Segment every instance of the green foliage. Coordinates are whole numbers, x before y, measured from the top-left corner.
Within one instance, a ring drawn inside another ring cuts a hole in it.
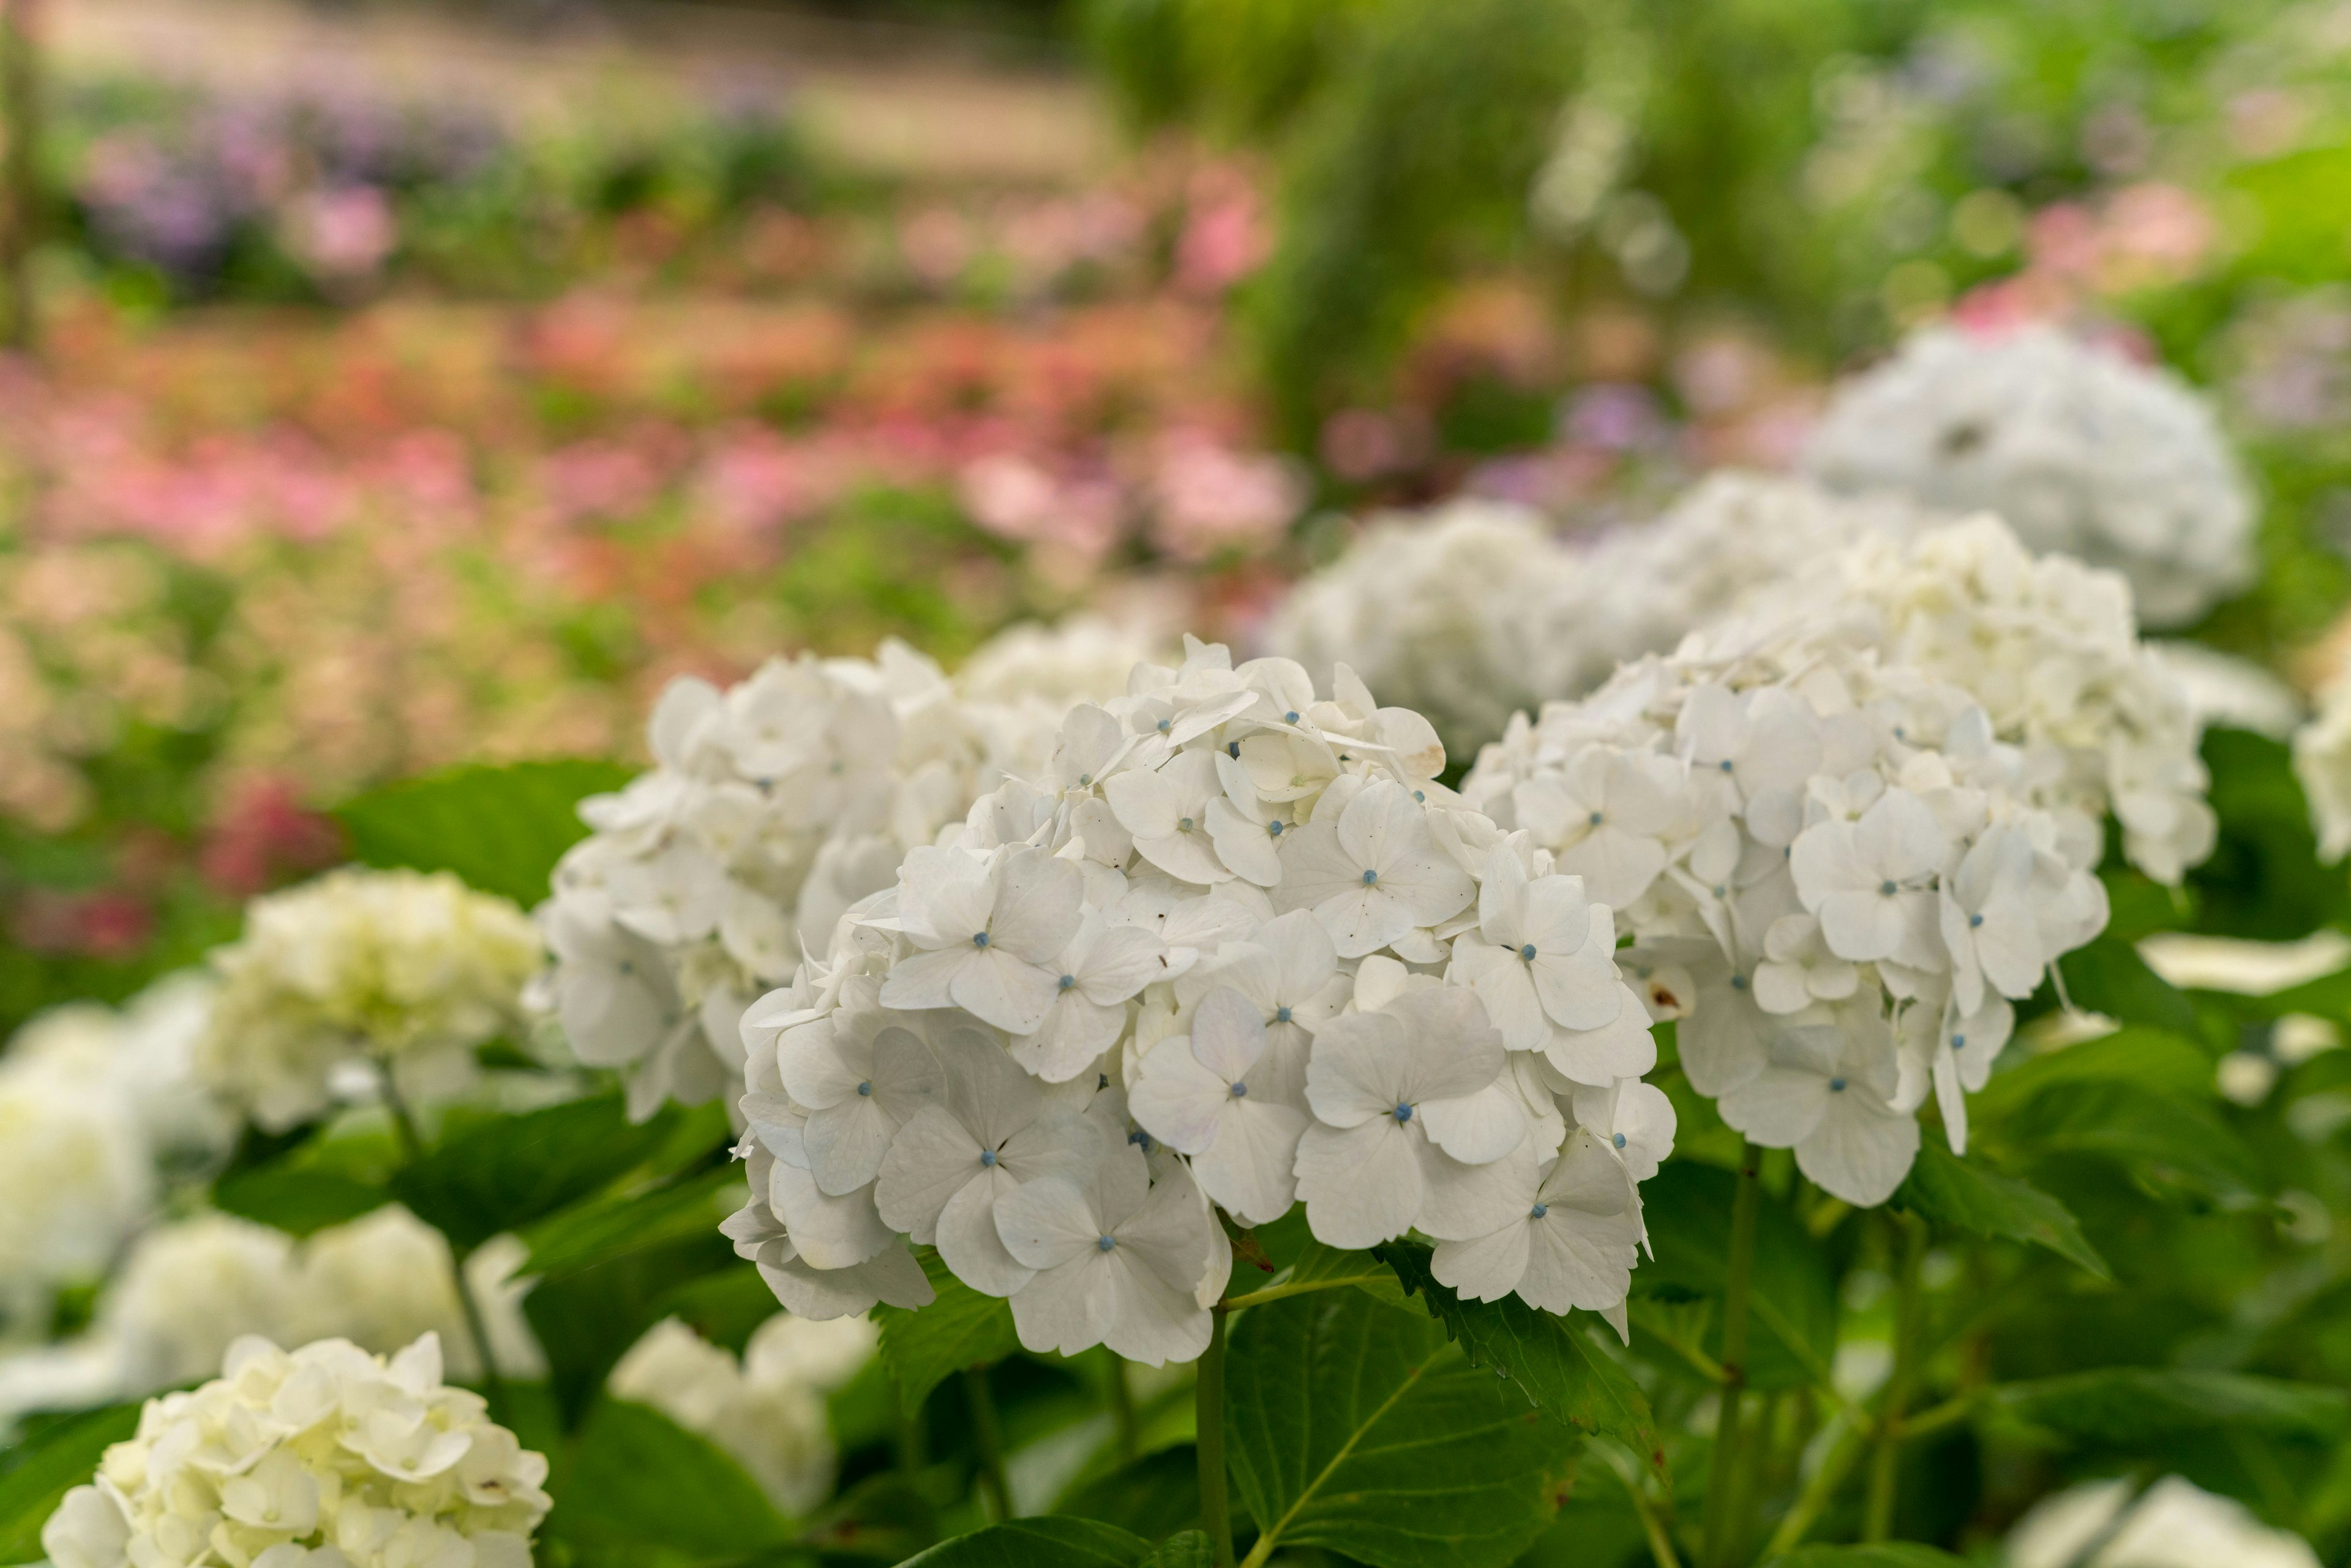
[[[1431,1272],[1432,1249],[1419,1243],[1398,1240],[1377,1249],[1405,1285],[1443,1325],[1472,1366],[1489,1366],[1520,1387],[1533,1403],[1583,1430],[1614,1439],[1662,1473],[1667,1462],[1648,1401],[1634,1380],[1589,1338],[1590,1322],[1563,1318],[1529,1306],[1514,1295],[1494,1302],[1463,1301]]]
[[[1199,1516],[1198,1461],[1195,1445],[1185,1443],[1144,1456],[1073,1490],[1061,1500],[1056,1511],[1119,1524],[1155,1537],[1181,1530]]]
[[[789,1538],[789,1527],[758,1488],[726,1453],[651,1408],[618,1400],[598,1400],[577,1436],[564,1479],[566,1485],[545,1529],[549,1535],[580,1543],[597,1553],[626,1542],[669,1548],[685,1562],[733,1561]]]
[[[1133,1568],[1153,1551],[1150,1542],[1125,1531],[1094,1521],[1050,1515],[1008,1521],[946,1542],[908,1560],[903,1568]]]
[[[687,1114],[673,1106],[644,1124],[630,1124],[621,1093],[616,1092],[521,1113],[476,1121],[399,1174],[392,1190],[413,1211],[447,1234],[463,1251],[502,1231],[521,1228],[610,1184],[661,1148]]]
[[[1890,1201],[1896,1207],[1980,1235],[2034,1243],[2071,1260],[2102,1280],[2112,1278],[2108,1267],[2083,1235],[2078,1222],[2059,1200],[2018,1178],[2007,1176],[1953,1155],[1930,1137],[1923,1142],[1912,1171]]]
[[[1910,1542],[1893,1542],[1866,1544],[1804,1546],[1769,1560],[1770,1568],[1944,1568],[1963,1563],[1965,1560],[1935,1548]]]
[[[464,766],[377,789],[347,801],[333,813],[350,838],[354,858],[369,865],[453,872],[471,885],[529,906],[547,896],[550,873],[562,852],[588,832],[573,810],[583,797],[621,789],[633,773],[619,764],[585,760],[559,760],[500,766]]]
[[[401,1155],[387,1117],[353,1113],[319,1128],[304,1128],[277,1139],[249,1131],[229,1166],[214,1182],[211,1199],[216,1207],[302,1237],[359,1218],[392,1200],[391,1186]]]
[[[140,1406],[121,1405],[88,1411],[52,1424],[15,1446],[5,1456],[5,1469],[0,1469],[0,1561],[22,1563],[44,1559],[39,1531],[69,1489],[89,1482],[109,1445],[131,1437],[137,1427]]]
[[[1229,1458],[1238,1495],[1264,1535],[1286,1546],[1320,1545],[1379,1568],[1507,1563],[1541,1532],[1555,1511],[1566,1460],[1565,1434],[1500,1379],[1469,1365],[1435,1321],[1400,1312],[1353,1290],[1330,1290],[1250,1308],[1234,1322],[1226,1369]]]
[[[2064,956],[2057,965],[2064,977],[2067,993],[2076,1007],[2123,1021],[2191,1038],[2199,1031],[2195,1009],[2184,996],[2155,974],[2129,944],[2105,934]]]
[[[2168,1437],[2219,1429],[2324,1437],[2338,1437],[2351,1422],[2351,1399],[2340,1388],[2322,1388],[2233,1373],[2194,1369],[2119,1367],[2105,1368],[2007,1386],[1999,1391],[2001,1406],[2018,1418],[2073,1438],[2126,1449]]]
[[[923,1256],[923,1266],[936,1295],[932,1304],[915,1311],[879,1305],[872,1315],[881,1327],[881,1352],[906,1412],[918,1411],[938,1383],[958,1371],[992,1364],[1020,1349],[1008,1301],[978,1291],[956,1277],[933,1251]]]
[[[1720,1357],[1720,1325],[1715,1305],[1725,1291],[1735,1176],[1729,1171],[1671,1161],[1643,1188],[1644,1210],[1655,1257],[1646,1257],[1634,1277],[1635,1338],[1644,1331],[1671,1336],[1692,1322],[1687,1314],[1659,1312],[1656,1307],[1698,1301],[1708,1308],[1695,1320],[1700,1343],[1709,1356]],[[1752,1282],[1754,1319],[1762,1331],[1750,1335],[1749,1385],[1764,1390],[1812,1384],[1834,1356],[1838,1314],[1834,1269],[1828,1253],[1788,1206],[1766,1193],[1760,1202]]]

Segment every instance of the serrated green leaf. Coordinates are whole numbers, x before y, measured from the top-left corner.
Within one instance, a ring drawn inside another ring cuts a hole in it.
[[[1746,1369],[1749,1387],[1765,1391],[1813,1384],[1823,1376],[1834,1359],[1838,1319],[1836,1275],[1824,1249],[1786,1204],[1766,1192],[1760,1195],[1750,1299],[1752,1321]],[[1644,1214],[1654,1252],[1634,1274],[1635,1319],[1644,1301],[1721,1298],[1725,1291],[1736,1176],[1730,1171],[1675,1159],[1643,1186]],[[1715,1311],[1704,1323],[1706,1353],[1719,1358],[1720,1313]]]
[[[1999,1405],[2021,1419],[2077,1439],[2126,1447],[2170,1435],[2234,1428],[2288,1436],[2333,1437],[2351,1423],[2351,1396],[2338,1389],[2226,1372],[2174,1368],[2110,1367],[2008,1385],[1998,1391]]]
[[[900,1568],[1132,1568],[1152,1551],[1150,1542],[1123,1530],[1094,1521],[1050,1515],[1008,1521],[942,1542],[907,1560]]]
[[[57,1421],[21,1443],[10,1457],[14,1462],[0,1479],[0,1562],[14,1563],[43,1560],[40,1531],[69,1489],[90,1482],[109,1446],[131,1437],[137,1427],[141,1406],[135,1404],[104,1407]]]
[[[1188,1442],[1138,1458],[1109,1474],[1099,1476],[1069,1492],[1054,1511],[1115,1523],[1155,1538],[1182,1529],[1200,1517],[1196,1448]]]
[[[2199,1022],[2193,1007],[2183,994],[2156,975],[2130,944],[2111,936],[2101,936],[2057,960],[2069,996],[2076,1007],[2109,1017],[2126,1024],[2136,1024],[2192,1039],[2198,1031]]]
[[[871,1315],[880,1327],[880,1354],[893,1375],[903,1406],[910,1414],[919,1410],[932,1390],[947,1376],[963,1369],[989,1365],[1019,1351],[1019,1343],[1008,1302],[976,1291],[955,1275],[935,1253],[925,1253],[921,1261],[935,1291],[935,1301],[918,1310],[877,1305]]]
[[[2090,1154],[2115,1160],[2136,1176],[2185,1187],[2216,1198],[2238,1197],[2260,1190],[2260,1166],[2238,1133],[2209,1108],[2119,1081],[2056,1082],[2014,1108],[1988,1134],[2004,1146],[2036,1155],[2055,1153]]]
[[[1285,1546],[1320,1545],[1377,1568],[1497,1568],[1512,1561],[1550,1522],[1574,1446],[1557,1424],[1490,1372],[1471,1367],[1433,1319],[1396,1311],[1351,1288],[1298,1296],[1250,1309],[1233,1321],[1226,1369],[1228,1454],[1237,1491],[1263,1534]]]
[[[493,766],[462,766],[371,791],[345,802],[332,813],[346,831],[355,859],[372,866],[453,872],[472,886],[529,905],[547,896],[551,872],[563,852],[588,832],[575,811],[580,799],[620,789],[633,776],[631,769],[615,763],[580,758]]]
[[[1970,1124],[1990,1126],[2056,1084],[2118,1081],[2189,1101],[2210,1101],[2217,1095],[2214,1059],[2192,1040],[2164,1030],[2134,1026],[2028,1058],[1994,1073],[1982,1090],[1969,1097]]]
[[[1207,1536],[1203,1531],[1190,1530],[1172,1535],[1164,1541],[1141,1561],[1137,1568],[1213,1568],[1214,1552]]]
[[[671,1110],[643,1124],[630,1124],[622,1095],[614,1092],[510,1115],[475,1121],[394,1177],[393,1191],[418,1216],[444,1231],[459,1249],[467,1250],[502,1231],[518,1229],[595,1192],[661,1147],[682,1115]]]
[[[684,1430],[659,1411],[608,1397],[597,1402],[581,1428],[568,1468],[565,1490],[546,1526],[550,1535],[598,1546],[622,1541],[664,1545],[699,1559],[734,1558],[788,1539],[789,1527],[758,1486],[730,1456],[702,1437]]]
[[[526,1270],[548,1279],[561,1278],[683,1239],[718,1235],[716,1226],[743,1205],[745,1187],[739,1170],[723,1166],[643,1193],[606,1195],[585,1199],[523,1228],[520,1233],[530,1249]]]
[[[1966,1560],[1935,1548],[1913,1542],[1883,1542],[1848,1545],[1806,1545],[1769,1560],[1767,1568],[1946,1568],[1965,1563]]]
[[[2065,1258],[2105,1281],[2113,1278],[2105,1261],[2085,1238],[2074,1215],[2056,1198],[2024,1181],[1993,1172],[1978,1162],[1962,1161],[1931,1138],[1923,1142],[1910,1174],[1890,1201],[1894,1207],[1983,1235],[2034,1243]]]
[[[1626,1372],[1587,1340],[1577,1322],[1541,1311],[1510,1295],[1497,1302],[1466,1301],[1433,1277],[1431,1248],[1403,1239],[1374,1249],[1393,1268],[1407,1294],[1416,1295],[1475,1366],[1489,1366],[1517,1385],[1532,1402],[1583,1430],[1615,1439],[1663,1476],[1666,1458],[1648,1401]]]

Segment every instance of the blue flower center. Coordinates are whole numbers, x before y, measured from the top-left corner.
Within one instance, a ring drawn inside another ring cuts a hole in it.
[[[1277,819],[1268,821],[1267,828],[1270,836],[1278,837],[1283,832],[1285,824]]]
[[[1970,915],[1969,925],[1970,928],[1980,927],[1984,922],[1984,917],[1980,913]]]
[[[1595,810],[1589,813],[1588,821],[1590,826],[1596,827],[1602,824],[1604,819],[1602,811]]]
[[[1846,1080],[1840,1076],[1830,1079],[1829,1089],[1834,1092],[1843,1092],[1846,1087]]]
[[[1164,718],[1156,723],[1156,730],[1163,735],[1170,732],[1172,727],[1172,721],[1167,718]]]
[[[1155,1147],[1154,1140],[1147,1133],[1138,1128],[1131,1132],[1127,1140],[1130,1145],[1140,1147],[1147,1154]]]
[[[1612,1141],[1614,1147],[1622,1151],[1626,1145],[1626,1136],[1620,1132],[1613,1134]]]
[[[1530,943],[1520,946],[1519,956],[1525,961],[1531,963],[1538,956],[1538,950],[1533,944]]]
[[[1730,979],[1730,986],[1735,990],[1743,991],[1748,988],[1748,978],[1742,975],[1734,974]]]
[[[1361,881],[1363,884],[1369,885],[1375,883],[1378,878],[1378,872],[1374,869],[1366,869],[1362,873]]]
[[[1274,1021],[1280,1023],[1289,1023],[1292,1021],[1292,1009],[1287,1005],[1277,1008],[1274,1018]]]
[[[1081,775],[1079,781],[1080,787],[1086,787],[1091,785],[1093,776],[1090,773]]]
[[[1542,1202],[1537,1201],[1532,1206],[1530,1211],[1530,1218],[1540,1219],[1548,1213],[1548,1206]]]
[[[1187,816],[1179,820],[1178,828],[1180,831],[1189,832],[1195,829],[1195,819]]]
[[[1400,1124],[1407,1123],[1412,1119],[1414,1109],[1410,1103],[1399,1103],[1395,1108],[1392,1114],[1396,1123]]]
[[[1897,884],[1893,880],[1889,879],[1881,883],[1879,891],[1883,896],[1894,896],[1898,891]]]
[[[998,1156],[995,1150],[983,1150],[980,1155],[980,1164],[985,1167],[993,1167],[998,1164]]]
[[[971,939],[972,945],[977,948],[986,948],[989,944],[989,935],[985,930],[974,934]]]
[[[1284,717],[1285,722],[1295,723],[1299,721],[1301,716],[1297,711],[1291,710],[1285,713]]]
[[[625,977],[633,975],[635,967],[632,960],[622,960],[618,967],[618,973]]]
[[[1098,1237],[1096,1244],[1098,1250],[1104,1253],[1108,1253],[1115,1248],[1116,1244],[1115,1239],[1106,1233]]]
[[[1412,796],[1416,802],[1425,803],[1426,800],[1425,792],[1419,789],[1415,789]]]
[[[1242,1082],[1235,1082],[1229,1087],[1229,1094],[1232,1099],[1238,1099],[1246,1097],[1249,1092],[1247,1084]]]
[[[1719,762],[1719,767],[1722,773],[1729,774],[1733,771],[1734,765],[1732,760],[1726,758]]]
[[[1960,1033],[1954,1033],[1949,1040],[1950,1046],[1955,1050],[1963,1048],[1965,1043],[1965,1035]]]
[[[856,1090],[858,1096],[870,1098],[872,1092],[872,1083],[869,1081],[865,1081],[859,1083]]]
[[[1239,748],[1238,739],[1228,743],[1228,755],[1234,759],[1238,760],[1239,756]]]
[[[1075,988],[1077,981],[1073,975],[1065,974],[1059,977],[1058,986],[1059,989],[1065,992]]]

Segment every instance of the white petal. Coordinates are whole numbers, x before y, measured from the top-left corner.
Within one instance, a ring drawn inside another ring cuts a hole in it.
[[[1008,1297],[1028,1283],[1035,1271],[1014,1260],[999,1237],[995,1221],[995,1206],[1018,1189],[1012,1176],[999,1167],[983,1171],[952,1196],[938,1218],[935,1241],[941,1258],[959,1280],[987,1295]]]
[[[898,1132],[883,1161],[874,1194],[881,1217],[893,1229],[906,1233],[919,1244],[933,1244],[940,1213],[955,1193],[983,1172],[980,1145],[962,1122],[940,1106],[923,1109]]]
[[[1293,1172],[1299,1144],[1309,1122],[1304,1113],[1288,1105],[1252,1101],[1237,1103],[1221,1121],[1212,1145],[1192,1161],[1196,1177],[1207,1194],[1245,1225],[1270,1224],[1288,1211],[1296,1197],[1297,1184]]]
[[[1412,1228],[1422,1207],[1423,1182],[1415,1146],[1421,1140],[1384,1115],[1344,1130],[1318,1124],[1305,1129],[1295,1163],[1299,1197],[1306,1204],[1309,1229],[1324,1245],[1356,1250],[1395,1238]]]

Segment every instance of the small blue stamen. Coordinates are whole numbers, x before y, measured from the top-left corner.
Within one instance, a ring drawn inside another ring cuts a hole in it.
[[[1748,988],[1748,978],[1742,975],[1733,975],[1730,979],[1731,988],[1735,990],[1745,991]]]
[[[1270,836],[1278,837],[1283,832],[1286,824],[1279,820],[1270,820],[1266,826]]]
[[[1287,1005],[1277,1008],[1274,1021],[1280,1023],[1289,1023],[1292,1021],[1292,1009]]]
[[[1163,718],[1157,722],[1156,727],[1157,731],[1162,734],[1166,734],[1170,732],[1172,727],[1172,719]]]
[[[1980,927],[1984,922],[1984,917],[1980,913],[1970,915],[1969,923],[1970,928]]]
[[[1532,1206],[1530,1212],[1531,1218],[1539,1219],[1544,1217],[1548,1211],[1548,1205],[1537,1200]]]
[[[872,1084],[869,1080],[859,1083],[856,1092],[859,1096],[870,1098],[872,1092]]]
[[[1228,756],[1234,759],[1238,760],[1239,752],[1238,740],[1228,742]]]
[[[1361,880],[1364,885],[1369,885],[1376,883],[1379,874],[1375,869],[1366,869],[1362,873]]]
[[[1964,1048],[1966,1036],[1960,1033],[1955,1033],[1950,1036],[1949,1042],[1952,1049],[1956,1050]]]
[[[1080,787],[1087,787],[1091,785],[1093,776],[1090,773],[1081,775],[1079,781]]]
[[[1116,1247],[1116,1241],[1112,1236],[1105,1234],[1099,1237],[1096,1245],[1099,1251],[1105,1253],[1112,1251]]]
[[[1178,828],[1180,831],[1189,832],[1195,829],[1195,819],[1189,816],[1179,819]]]
[[[1894,896],[1898,891],[1898,887],[1896,882],[1890,879],[1881,882],[1880,894],[1885,896]]]
[[[1626,1145],[1626,1135],[1620,1132],[1613,1134],[1612,1142],[1614,1147],[1622,1151]]]
[[[989,944],[989,934],[984,931],[974,934],[971,939],[972,945],[977,948],[986,948]]]
[[[1284,717],[1285,722],[1295,723],[1299,721],[1301,716],[1297,711],[1291,710],[1285,713]]]
[[[1231,1098],[1238,1099],[1246,1097],[1249,1092],[1247,1083],[1240,1082],[1236,1082],[1229,1086],[1229,1094]]]
[[[1425,803],[1426,800],[1425,792],[1416,789],[1413,792],[1413,797],[1416,802]]]
[[[1399,1103],[1392,1113],[1395,1121],[1400,1124],[1407,1123],[1411,1120],[1414,1111],[1413,1105],[1404,1103]]]
[[[1589,825],[1596,827],[1602,823],[1604,819],[1602,811],[1594,810],[1590,813],[1588,820]]]
[[[1719,765],[1719,770],[1726,774],[1731,773],[1735,768],[1732,760],[1725,758]]]
[[[1830,1090],[1834,1092],[1843,1092],[1846,1087],[1846,1080],[1840,1076],[1832,1078],[1829,1084]]]
[[[1075,988],[1077,981],[1073,975],[1065,974],[1059,978],[1058,986],[1060,990],[1067,991]]]
[[[995,1150],[983,1150],[980,1156],[980,1164],[985,1167],[993,1167],[998,1164],[998,1156]]]
[[[1534,944],[1529,943],[1520,947],[1519,956],[1526,962],[1531,963],[1538,956],[1538,950]]]
[[[1129,1134],[1127,1141],[1132,1145],[1138,1146],[1147,1154],[1155,1146],[1153,1139],[1147,1133],[1140,1129],[1135,1129]]]

